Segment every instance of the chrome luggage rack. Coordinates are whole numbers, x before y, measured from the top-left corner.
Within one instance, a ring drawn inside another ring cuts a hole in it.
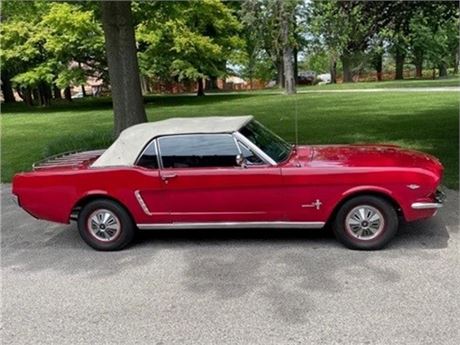
[[[52,168],[67,167],[77,167],[86,161],[96,157],[104,152],[104,150],[95,150],[91,151],[70,151],[50,156],[34,163],[32,166],[33,170],[46,169]]]

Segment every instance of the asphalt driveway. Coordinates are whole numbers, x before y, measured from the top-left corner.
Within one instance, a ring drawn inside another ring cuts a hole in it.
[[[459,344],[460,290],[458,200],[458,192],[449,191],[447,204],[434,219],[403,226],[395,239],[387,249],[376,252],[362,252],[345,249],[327,231],[307,230],[254,230],[158,231],[145,234],[130,248],[121,252],[103,253],[92,250],[80,239],[75,225],[58,225],[33,219],[9,200],[10,185],[2,185],[1,233],[2,275],[2,339],[4,344],[262,344]]]

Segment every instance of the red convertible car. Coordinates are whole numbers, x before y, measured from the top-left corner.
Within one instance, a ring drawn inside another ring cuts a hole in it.
[[[443,170],[441,163],[430,155],[389,145],[328,145],[292,146],[249,116],[229,117],[178,118],[136,125],[125,130],[107,150],[66,154],[52,158],[34,165],[34,171],[16,174],[13,183],[13,193],[19,205],[34,217],[62,223],[76,219],[81,237],[92,247],[99,250],[118,250],[129,244],[138,230],[192,228],[263,228],[284,227],[309,229],[322,227],[327,223],[331,224],[337,238],[347,246],[356,249],[380,249],[395,235],[400,221],[412,221],[433,216],[445,198],[439,188]]]

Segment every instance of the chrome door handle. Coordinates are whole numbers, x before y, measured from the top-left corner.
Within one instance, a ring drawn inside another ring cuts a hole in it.
[[[173,173],[168,173],[170,174],[161,174],[161,179],[164,181],[166,181],[173,178],[177,177],[177,175]]]

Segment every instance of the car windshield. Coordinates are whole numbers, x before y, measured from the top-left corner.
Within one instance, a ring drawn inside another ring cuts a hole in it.
[[[274,133],[262,125],[258,121],[253,120],[243,127],[239,132],[243,135],[263,151],[269,156],[276,162],[279,163],[287,159],[289,156],[292,148],[290,144]]]

